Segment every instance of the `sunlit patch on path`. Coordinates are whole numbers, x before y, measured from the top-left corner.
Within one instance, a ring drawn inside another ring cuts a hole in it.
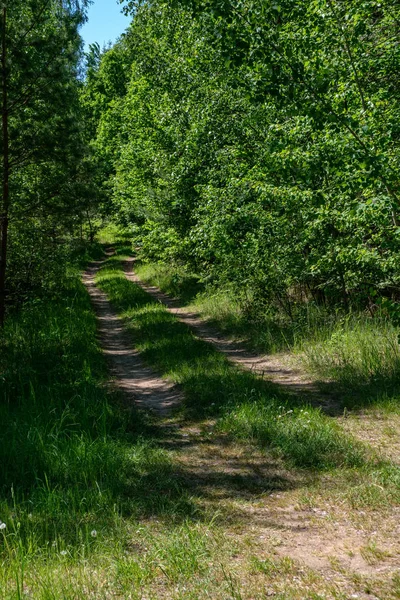
[[[151,410],[162,415],[166,415],[174,408],[178,406],[181,400],[180,393],[175,385],[157,376],[151,368],[143,364],[138,352],[134,349],[131,337],[124,327],[123,323],[111,306],[105,293],[95,285],[95,275],[102,265],[102,261],[92,262],[83,275],[83,281],[89,293],[98,320],[100,344],[110,363],[112,371],[115,376],[115,384],[124,394],[127,399],[133,401],[138,407]]]

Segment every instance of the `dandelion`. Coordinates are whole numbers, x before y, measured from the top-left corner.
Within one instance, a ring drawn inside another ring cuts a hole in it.
[[[1,522],[0,523],[0,530],[5,530],[7,526],[6,525],[5,523]]]
[[[93,538],[97,537],[97,532],[95,529],[91,531],[91,535]]]

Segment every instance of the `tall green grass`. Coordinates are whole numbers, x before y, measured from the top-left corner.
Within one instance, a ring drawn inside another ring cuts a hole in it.
[[[390,392],[400,387],[400,356],[399,333],[398,329],[386,320],[377,318],[373,320],[354,316],[339,320],[329,332],[325,331],[320,334],[320,338],[302,345],[308,367],[318,376],[335,381],[352,390],[367,389],[374,385],[380,388],[381,392]]]
[[[0,339],[0,599],[73,600],[80,598],[156,598],[165,597],[191,599],[240,597],[241,585],[226,565],[236,551],[234,545],[204,507],[207,494],[174,459],[173,439],[165,450],[163,433],[110,388],[108,369],[97,341],[96,322],[87,293],[73,270],[55,299],[33,302],[18,314],[10,317]],[[399,501],[399,472],[395,467],[368,460],[368,453],[327,416],[280,393],[277,388],[231,366],[226,359],[200,340],[139,288],[125,280],[118,257],[110,260],[98,279],[126,320],[134,341],[147,361],[183,387],[187,401],[181,412],[191,419],[216,418],[218,432],[268,448],[270,459],[274,454],[298,472],[341,471],[352,481],[347,500],[355,506],[378,506]],[[281,476],[272,475],[261,483],[265,490],[293,487],[293,475],[286,481],[284,469]],[[238,491],[228,473],[225,484],[232,498]]]
[[[166,293],[174,297],[180,298],[185,303],[189,303],[199,296],[204,289],[204,285],[196,274],[190,272],[187,268],[182,265],[166,265],[162,263],[148,263],[136,262],[135,269],[140,278],[146,282],[156,286]]]
[[[73,587],[64,596],[59,584],[54,587],[59,591],[51,596],[51,569],[60,569],[60,578],[66,577],[71,564],[114,553],[127,536],[127,523],[133,524],[143,517],[167,517],[170,522],[185,520],[194,510],[190,497],[182,487],[169,454],[153,442],[150,427],[132,407],[126,407],[119,396],[108,385],[108,370],[97,340],[96,322],[87,293],[77,273],[73,273],[56,299],[33,302],[17,315],[10,316],[0,338],[0,599],[23,597],[24,580],[33,585],[33,598],[76,597]]]

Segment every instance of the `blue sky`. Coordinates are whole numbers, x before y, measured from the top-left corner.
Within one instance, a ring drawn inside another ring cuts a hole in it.
[[[124,16],[121,12],[122,5],[115,0],[94,0],[93,4],[89,7],[88,14],[88,22],[81,28],[80,32],[85,44],[85,52],[90,44],[94,42],[98,42],[101,48],[110,41],[113,42],[122,34],[129,25],[131,17]]]

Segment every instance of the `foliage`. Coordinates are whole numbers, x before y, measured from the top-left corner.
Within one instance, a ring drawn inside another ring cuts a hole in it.
[[[160,0],[150,3],[127,3],[127,10],[135,11],[133,22],[122,42],[99,58],[98,77],[111,81],[112,52],[123,52],[130,65],[118,90],[110,84],[91,105],[97,124],[95,145],[107,162],[107,178],[122,222],[143,225],[143,256],[168,260],[179,257],[204,277],[229,284],[279,308],[291,319],[294,306],[304,301],[374,309],[378,297],[398,300],[399,223],[398,218],[399,178],[399,54],[398,37],[399,7],[393,0],[359,2],[328,0],[294,4],[290,2],[263,3],[258,0],[235,2],[169,2]],[[113,67],[114,78],[121,72]]]
[[[80,81],[81,39],[77,30],[85,18],[86,1],[37,0],[2,2],[1,29],[5,67],[2,72],[3,119],[1,133],[2,170],[0,179],[3,189],[1,209],[2,221],[2,248],[0,255],[2,269],[6,269],[6,290],[10,306],[57,285],[57,279],[65,264],[63,246],[67,245],[73,236],[82,232],[82,222],[88,223],[88,237],[94,238],[91,213],[98,200],[93,165],[87,143],[80,98]],[[0,292],[2,304],[5,296],[3,288]]]

